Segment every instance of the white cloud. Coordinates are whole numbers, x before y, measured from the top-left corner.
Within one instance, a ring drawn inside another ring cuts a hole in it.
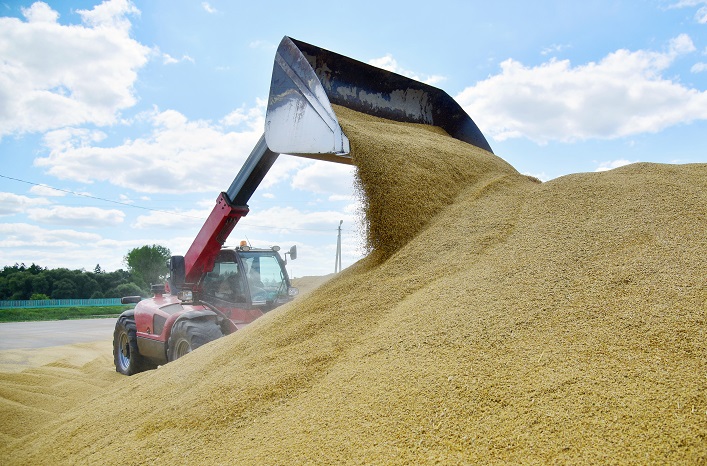
[[[703,62],[699,62],[692,66],[690,71],[694,73],[698,73],[702,72],[707,71],[707,63]]]
[[[357,197],[353,194],[333,194],[328,197],[328,200],[334,202],[355,202]]]
[[[111,147],[98,147],[91,144],[91,133],[85,130],[66,129],[49,132],[43,140],[50,151],[49,155],[35,159],[35,165],[47,168],[50,174],[57,177],[88,183],[96,181],[107,182],[143,193],[159,193],[209,192],[227,188],[262,134],[264,124],[263,109],[258,107],[255,111],[243,111],[249,116],[240,122],[246,127],[242,132],[225,131],[222,125],[204,120],[189,121],[183,114],[173,110],[154,111],[143,116],[153,128],[152,133],[144,137],[124,141],[122,145]],[[272,177],[268,183],[277,182]]]
[[[691,38],[686,34],[682,34],[670,40],[669,45],[669,50],[668,54],[671,59],[675,58],[679,55],[689,53],[697,50]]]
[[[262,235],[264,229],[273,234],[286,234],[298,230],[306,230],[324,233],[335,231],[338,226],[339,220],[344,220],[348,225],[356,223],[356,217],[351,213],[336,211],[305,211],[290,206],[286,207],[276,207],[256,212],[251,212],[239,222],[238,232],[231,236],[238,234],[247,234],[250,230]]]
[[[213,14],[219,12],[207,2],[202,2],[201,5],[204,10],[208,13]]]
[[[264,124],[264,119],[263,114],[267,104],[267,100],[263,99],[256,99],[256,105],[252,107],[247,107],[244,105],[228,114],[220,120],[220,125],[221,124],[227,127],[240,128],[238,127],[246,128],[252,131],[261,132]]]
[[[51,197],[62,197],[66,195],[66,192],[48,186],[42,185],[36,185],[31,187],[29,191],[33,194],[40,196]]]
[[[175,58],[170,55],[166,53],[163,53],[162,56],[163,60],[163,64],[167,65],[168,64],[176,64],[182,62],[189,62],[193,64],[195,63],[195,60],[191,57],[187,55],[183,55],[180,59]]]
[[[77,247],[94,242],[100,239],[100,235],[72,230],[50,230],[44,229],[33,224],[19,223],[0,223],[0,248],[33,247],[41,248],[72,247]]]
[[[696,21],[701,24],[707,24],[707,7],[702,7],[696,12],[695,17]]]
[[[697,11],[694,16],[696,21],[701,24],[707,24],[707,0],[681,0],[677,2],[670,5],[669,8],[677,8],[692,7],[701,6]]]
[[[623,159],[619,159],[617,160],[601,162],[594,172],[606,171],[634,163],[636,163],[639,161],[631,161]]]
[[[414,80],[423,82],[427,84],[434,85],[445,80],[445,76],[436,75],[432,75],[424,77],[419,76],[418,74],[410,70],[405,69],[401,67],[391,54],[387,54],[383,57],[368,60],[370,65],[405,76]]]
[[[54,150],[69,150],[75,147],[88,147],[105,139],[106,135],[102,131],[68,127],[48,132],[43,136],[44,144]]]
[[[154,228],[179,229],[191,229],[200,227],[203,224],[210,212],[213,204],[209,210],[195,210],[195,209],[184,211],[177,210],[171,211],[153,211],[148,214],[138,216],[132,227],[138,229]]]
[[[501,63],[501,72],[464,90],[457,96],[457,100],[472,117],[483,132],[497,140],[524,137],[542,144],[552,140],[569,142],[594,138],[608,139],[661,130],[670,126],[707,118],[707,93],[686,87],[661,75],[679,55],[695,51],[694,44],[686,34],[671,40],[668,52],[637,51],[619,50],[608,55],[600,61],[572,67],[568,60],[552,60],[534,67],[527,67],[511,58]]]
[[[353,191],[353,180],[355,168],[351,165],[320,161],[315,161],[306,167],[300,170],[293,176],[291,184],[293,188],[314,193],[325,193],[335,196],[346,196],[348,199]]]
[[[39,223],[48,224],[73,226],[83,228],[99,228],[115,226],[121,224],[124,220],[125,215],[122,211],[114,209],[103,209],[95,207],[79,207],[58,206],[50,208],[34,208],[26,210],[28,218]]]
[[[50,8],[46,3],[40,2],[36,2],[28,8],[21,8],[22,13],[29,22],[36,23],[55,23],[59,17],[58,13]]]
[[[121,240],[105,239],[100,234],[68,229],[47,229],[36,224],[18,223],[0,223],[0,263],[4,264],[23,263],[32,263],[51,268],[61,267],[91,270],[99,263],[104,270],[110,271],[125,267],[121,259],[130,249],[147,244],[163,244],[170,248],[176,238],[170,238],[167,245],[164,239],[144,238]]]
[[[131,3],[124,0],[108,0],[90,10],[79,10],[83,25],[62,25],[57,22],[59,14],[42,1],[22,10],[26,21],[10,17],[0,17],[0,43],[3,43],[3,58],[0,63],[0,138],[4,135],[43,131],[59,127],[89,123],[104,125],[115,123],[119,111],[134,105],[133,85],[137,77],[137,72],[147,61],[150,50],[129,37],[130,23],[126,16],[140,13]]]
[[[549,55],[563,51],[570,47],[569,45],[563,44],[553,44],[550,46],[545,48],[541,51],[541,55]]]
[[[12,193],[6,192],[0,192],[0,215],[10,215],[23,212],[32,207],[49,204],[48,200],[41,198],[33,198]]]
[[[126,15],[139,15],[140,12],[130,0],[104,0],[101,4],[96,6],[91,10],[77,10],[85,24],[97,28],[104,28],[115,29],[127,32],[131,29],[131,22],[127,20]]]

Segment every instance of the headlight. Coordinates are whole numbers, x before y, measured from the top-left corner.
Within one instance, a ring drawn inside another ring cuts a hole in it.
[[[288,296],[292,296],[293,297],[297,295],[298,295],[299,291],[298,288],[294,287],[288,287]]]

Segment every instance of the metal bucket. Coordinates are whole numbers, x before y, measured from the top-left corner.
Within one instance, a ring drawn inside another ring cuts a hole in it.
[[[348,139],[339,124],[331,104],[343,106],[364,113],[396,121],[426,124],[442,127],[450,136],[491,152],[490,146],[475,123],[447,93],[437,88],[285,36],[277,49],[273,70],[265,124],[265,140],[270,151],[350,164]]]

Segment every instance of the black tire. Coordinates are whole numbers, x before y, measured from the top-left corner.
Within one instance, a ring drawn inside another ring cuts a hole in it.
[[[211,341],[221,338],[223,334],[218,324],[212,320],[193,320],[185,319],[176,322],[173,327],[168,342],[168,361],[173,361],[186,354]]]
[[[155,368],[156,366],[140,354],[137,346],[136,327],[134,320],[130,317],[122,316],[117,319],[114,333],[113,346],[114,361],[117,372],[128,376],[151,369]]]

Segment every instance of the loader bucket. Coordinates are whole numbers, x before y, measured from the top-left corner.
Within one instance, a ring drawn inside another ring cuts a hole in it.
[[[450,136],[491,152],[490,146],[477,126],[456,101],[440,89],[285,36],[277,49],[273,71],[265,125],[265,140],[270,151],[350,164],[349,141],[340,126],[331,104],[339,105],[364,113],[396,121],[426,124],[442,127]]]

